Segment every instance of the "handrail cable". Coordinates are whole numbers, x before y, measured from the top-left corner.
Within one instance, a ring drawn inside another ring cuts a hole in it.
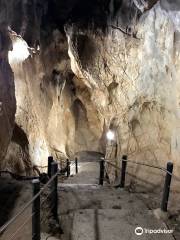
[[[50,195],[51,194],[47,194],[47,196],[45,196],[45,197],[41,203],[41,208],[44,204],[44,202],[45,204],[47,200],[48,202]]]
[[[38,168],[48,168],[48,166],[40,166],[34,165]],[[59,161],[57,162],[58,164],[65,163],[66,164],[68,162],[64,161]],[[69,160],[70,163],[74,162],[74,160]]]
[[[29,222],[35,213],[34,213],[29,216],[31,217],[28,217],[24,223],[10,236],[9,240],[13,240],[17,233],[21,231],[25,225]]]
[[[133,164],[144,166],[156,169],[158,169],[167,173],[171,176],[178,181],[180,181],[180,178],[175,175],[172,173],[168,171],[167,170],[166,168],[158,166],[148,164],[144,163],[137,162],[130,160],[126,160],[122,159],[119,161],[124,162],[129,162]],[[109,161],[111,159],[104,159],[104,161],[108,163],[110,165],[120,170],[121,168],[117,166]]]
[[[13,223],[14,223],[15,220],[24,213],[25,210],[36,200],[49,185],[58,175],[58,173],[56,173],[44,186],[30,201],[23,206],[19,212],[0,228],[0,235],[5,229],[6,231],[7,227]]]
[[[109,161],[104,161],[106,162],[110,165],[119,170],[122,169]]]
[[[0,234],[5,230],[6,230],[8,226],[12,224],[18,217],[22,215],[22,214],[36,199],[36,198],[40,196],[53,180],[58,176],[59,172],[56,173],[56,174],[52,176],[52,177],[44,186],[28,203],[24,205],[18,213],[6,223],[0,228]],[[144,166],[156,169],[158,169],[167,173],[172,176],[177,180],[180,181],[180,178],[176,176],[170,172],[166,169],[162,167],[148,164],[144,163],[137,162],[130,160],[121,159],[120,161],[123,162],[129,162],[133,164]],[[117,166],[110,161],[108,161],[112,159],[106,159],[102,158],[102,160],[98,160],[98,162],[103,160],[108,164],[120,170],[121,168]],[[27,222],[26,222],[22,225],[24,226]],[[71,161],[69,162],[73,162],[75,161]],[[13,238],[9,239],[11,240]],[[31,217],[33,216],[32,214]]]
[[[39,176],[27,176],[19,175],[15,173],[11,172],[7,170],[2,170],[1,172],[0,170],[0,174],[8,174],[17,179],[28,180],[40,179],[39,178]]]

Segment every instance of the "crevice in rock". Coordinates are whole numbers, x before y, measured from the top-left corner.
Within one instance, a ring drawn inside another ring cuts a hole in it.
[[[72,110],[74,114],[75,118],[75,127],[77,131],[80,126],[81,126],[82,122],[88,122],[87,116],[87,112],[85,107],[81,101],[79,100],[81,99],[76,99],[73,104],[72,106]]]
[[[13,173],[30,176],[33,174],[33,164],[31,161],[29,153],[29,142],[26,134],[22,128],[15,123],[15,127],[14,128],[12,137],[10,145],[9,145],[5,160],[6,160],[6,164],[5,164],[4,168],[13,172]]]
[[[13,132],[12,141],[18,144],[19,145],[20,145],[23,150],[28,152],[29,150],[29,142],[26,134],[22,128],[15,123],[15,126]]]

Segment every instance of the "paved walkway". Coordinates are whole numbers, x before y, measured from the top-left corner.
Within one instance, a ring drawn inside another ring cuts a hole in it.
[[[63,184],[59,184],[59,213],[64,233],[61,240],[139,240],[137,239],[146,240],[174,240],[173,236],[170,234],[147,234],[145,233],[140,236],[135,235],[135,229],[140,226],[144,229],[167,229],[164,223],[156,219],[153,214],[152,211],[148,210],[146,205],[138,196],[138,194],[130,193],[121,189],[115,189],[107,185],[102,187],[98,185],[99,168],[99,164],[94,162],[89,163],[85,162],[80,164],[79,173],[73,177],[71,177]]]

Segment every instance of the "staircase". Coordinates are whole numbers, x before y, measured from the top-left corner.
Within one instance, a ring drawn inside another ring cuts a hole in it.
[[[134,240],[138,239],[145,240],[172,240],[175,238],[170,234],[150,234],[144,233],[140,236],[135,234],[135,229],[138,227],[149,229],[168,229],[163,222],[156,219],[151,210],[149,210],[144,202],[139,198],[138,194],[128,192],[119,188],[116,189],[108,185],[102,186],[98,186],[99,168],[99,164],[95,162],[82,162],[80,165],[78,174],[70,178],[63,183],[59,183],[58,187],[59,197],[59,214],[61,223],[64,233],[61,239],[64,240]]]

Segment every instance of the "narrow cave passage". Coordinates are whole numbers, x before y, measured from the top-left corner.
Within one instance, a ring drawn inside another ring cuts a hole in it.
[[[180,68],[180,5],[178,0],[65,0],[0,0],[0,186],[0,240],[25,239],[41,240],[51,239],[74,240],[126,240],[137,239],[141,235],[142,239],[180,239],[180,160],[180,116],[179,112],[180,100],[180,84],[179,80]],[[41,198],[41,216],[31,213],[34,200],[26,207],[21,219],[15,217],[11,224],[7,223],[32,199],[32,181],[36,183],[40,180]],[[57,191],[58,199],[58,216],[52,210],[52,188],[51,181],[57,166],[51,169],[47,162],[53,159],[58,165]],[[38,230],[39,224],[33,225],[39,219],[41,231],[38,236],[32,237],[34,229]],[[161,233],[147,231],[161,229]],[[18,230],[21,225],[22,231]],[[26,223],[28,216],[30,220]]]

